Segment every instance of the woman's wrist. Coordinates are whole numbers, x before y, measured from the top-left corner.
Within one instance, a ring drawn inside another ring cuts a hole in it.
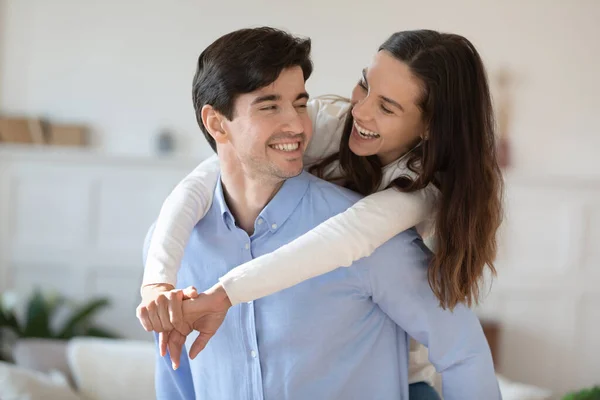
[[[225,311],[230,308],[232,304],[222,284],[219,282],[205,292],[208,295],[214,296],[215,300],[216,300],[216,304],[220,305],[220,308],[225,308]]]
[[[232,305],[227,294],[222,285],[219,283],[202,293],[196,298],[183,301],[183,308],[184,320],[192,324],[198,319],[209,314],[220,313],[227,312]]]
[[[170,284],[166,283],[157,283],[155,284],[149,284],[141,286],[141,291],[142,303],[147,303],[150,301],[155,301],[159,294],[173,290],[174,286]]]

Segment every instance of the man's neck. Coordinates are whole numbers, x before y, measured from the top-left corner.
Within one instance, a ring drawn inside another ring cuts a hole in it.
[[[238,165],[234,165],[221,161],[221,177],[225,199],[235,219],[238,226],[250,235],[254,233],[254,223],[260,213],[264,208],[280,189],[284,182],[283,180],[271,180],[252,176]]]

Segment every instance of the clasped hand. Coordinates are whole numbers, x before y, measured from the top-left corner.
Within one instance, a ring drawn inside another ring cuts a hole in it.
[[[189,351],[189,356],[192,360],[202,351],[221,325],[231,304],[222,286],[218,284],[205,292],[199,294],[193,286],[183,289],[174,289],[170,284],[146,285],[142,290],[142,301],[136,310],[137,317],[146,331],[153,331],[159,334],[158,341],[161,356],[165,356],[168,352],[174,369],[178,368],[186,338],[193,330],[198,331],[198,336],[194,341]]]

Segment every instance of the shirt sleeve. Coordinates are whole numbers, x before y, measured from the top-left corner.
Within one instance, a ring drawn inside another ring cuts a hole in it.
[[[350,110],[350,104],[347,99],[333,96],[321,97],[310,100],[307,104],[308,112],[313,124],[313,136],[303,156],[305,167],[309,167],[317,163],[331,155],[337,153],[339,149],[346,118]]]
[[[177,275],[186,245],[193,229],[200,219],[204,217],[211,205],[214,194],[214,190],[218,181],[220,170],[218,157],[214,155],[200,164],[178,184],[162,205],[155,227],[154,234],[149,245],[143,279],[143,285],[158,283],[168,283],[175,286]]]
[[[425,219],[432,211],[436,200],[436,191],[429,188],[420,191],[405,193],[392,188],[371,195],[361,200],[344,212],[329,219],[308,232],[273,252],[257,258],[235,268],[219,279],[233,304],[254,300],[287,288],[310,278],[327,273],[341,266],[347,267],[356,261],[373,253],[375,249],[399,233],[414,226]]]
[[[414,339],[428,347],[430,360],[442,377],[443,398],[447,400],[492,400],[501,398],[490,350],[479,321],[474,312],[463,305],[459,305],[452,311],[441,308],[428,283],[427,270],[431,254],[414,230],[410,230],[401,234],[383,248],[369,261],[368,272],[371,296],[383,311]]]

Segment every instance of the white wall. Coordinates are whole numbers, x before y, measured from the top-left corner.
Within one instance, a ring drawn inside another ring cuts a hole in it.
[[[162,127],[171,127],[181,134],[185,143],[180,152],[200,157],[209,153],[195,122],[190,99],[190,86],[196,58],[203,48],[223,33],[243,27],[266,24],[281,27],[313,38],[316,70],[308,85],[313,94],[332,93],[347,94],[379,44],[393,31],[425,27],[465,34],[478,46],[491,72],[506,66],[514,71],[518,79],[513,130],[515,164],[519,169],[573,175],[600,175],[600,162],[596,160],[596,149],[600,148],[599,122],[594,113],[600,106],[600,47],[597,42],[600,37],[600,2],[593,0],[422,1],[380,0],[359,3],[337,0],[310,0],[299,2],[251,1],[198,1],[120,0],[92,1],[70,0],[5,0],[5,19],[0,32],[5,43],[0,66],[0,110],[5,112],[30,113],[91,123],[95,130],[97,144],[108,151],[132,154],[150,154],[153,148],[153,135]]]

